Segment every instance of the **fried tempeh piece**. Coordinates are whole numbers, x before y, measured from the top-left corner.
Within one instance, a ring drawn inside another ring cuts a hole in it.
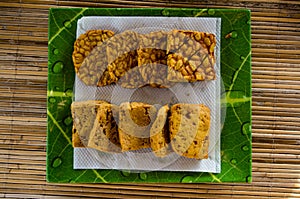
[[[168,80],[176,82],[191,82],[207,80],[211,80],[215,79],[215,75],[214,64],[215,64],[214,49],[216,42],[215,36],[212,34],[200,32],[193,31],[177,30],[173,30],[168,36],[168,40],[167,51],[168,53],[167,64],[169,68],[168,73]]]
[[[166,53],[167,45],[167,39],[168,33],[164,31],[156,31],[158,32],[153,32],[146,34],[140,34],[139,39],[138,60],[138,65],[145,84],[149,85],[155,88],[163,88],[170,87],[167,80],[167,73],[168,69],[167,64],[167,51]]]
[[[71,105],[71,109],[73,121],[72,135],[72,139],[73,147],[86,147],[88,143],[90,133],[93,127],[95,119],[97,114],[98,108],[101,104],[106,104],[108,103],[104,101],[100,101],[88,100],[90,101],[74,102]]]
[[[154,153],[157,157],[164,157],[168,155],[171,151],[170,142],[170,138],[168,126],[168,117],[169,107],[170,106],[166,105],[159,109],[155,120],[150,130],[150,141],[151,147]]]
[[[115,105],[111,104],[102,104],[98,106],[97,115],[94,124],[93,128],[89,137],[88,145],[87,146],[91,148],[94,148],[100,151],[117,153],[121,152],[121,148],[119,138],[118,129],[117,122],[118,124],[119,107]]]
[[[104,71],[107,66],[106,54],[101,47],[97,48],[97,46],[105,46],[105,42],[114,36],[114,32],[110,30],[90,30],[85,33],[79,36],[79,37],[74,43],[74,50],[72,56],[73,62],[75,67],[75,71],[79,78],[87,85],[96,85],[102,75]]]
[[[209,138],[210,120],[210,109],[204,105],[200,104],[176,104],[171,107],[171,114],[169,120],[169,126],[170,136],[172,148],[178,155],[184,156],[189,158],[202,159],[207,159],[208,157]]]
[[[116,83],[121,77],[125,75],[126,72],[132,68],[137,66],[138,62],[137,60],[138,38],[138,34],[132,31],[125,31],[116,35],[110,39],[107,43],[106,49],[106,53],[108,65],[106,70],[104,73],[109,75],[102,76],[104,77],[100,80],[97,85],[100,86],[104,86],[112,83]],[[112,80],[108,81],[107,79]]]
[[[139,102],[125,102],[120,105],[119,120],[119,135],[122,151],[136,150],[144,148],[150,148],[150,128],[153,122],[153,119],[156,113],[156,108],[151,105]]]

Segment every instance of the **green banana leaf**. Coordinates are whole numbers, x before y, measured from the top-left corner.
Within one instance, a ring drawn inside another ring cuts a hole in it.
[[[94,8],[53,8],[49,10],[48,71],[47,114],[48,118],[47,141],[47,181],[65,183],[107,183],[128,182],[135,183],[139,182],[164,183],[189,183],[212,182],[251,182],[252,177],[251,122],[251,49],[250,22],[250,11],[243,9],[199,9],[177,8]],[[109,170],[73,170],[72,124],[70,108],[72,102],[75,74],[72,61],[73,44],[76,38],[76,28],[77,20],[84,16],[145,16],[186,17],[220,17],[222,22],[221,27],[221,74],[225,89],[222,111],[226,109],[226,115],[221,135],[221,173],[217,174],[201,172],[178,172],[158,171],[143,173],[133,173],[129,171]]]

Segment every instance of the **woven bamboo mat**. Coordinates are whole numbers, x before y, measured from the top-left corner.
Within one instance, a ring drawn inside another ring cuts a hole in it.
[[[140,1],[123,0],[105,1],[101,3],[93,3],[96,1],[14,0],[5,2],[1,0],[0,5],[0,130],[0,197],[15,198],[69,198],[81,196],[103,198],[220,198],[300,198],[300,1],[277,0],[213,1],[160,1],[156,0]],[[253,183],[249,184],[105,184],[89,184],[85,185],[71,184],[54,184],[46,183],[45,177],[46,143],[46,98],[47,76],[47,42],[48,8],[53,7],[134,7],[153,6],[235,8],[249,8],[252,12],[252,33],[253,117]]]

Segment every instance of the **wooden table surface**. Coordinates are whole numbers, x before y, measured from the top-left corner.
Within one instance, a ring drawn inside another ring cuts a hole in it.
[[[225,0],[182,1],[150,0],[145,1],[123,0],[102,1],[98,4],[91,0],[82,1],[38,0],[13,0],[9,1],[1,0],[0,5],[0,141],[0,198],[77,198],[81,196],[91,198],[207,198],[300,198],[300,1],[294,0],[260,0],[235,0],[231,1]],[[252,12],[252,56],[253,124],[252,128],[253,138],[253,182],[249,184],[109,184],[55,184],[47,183],[45,178],[46,160],[46,127],[47,51],[48,9],[52,7],[151,7],[149,6],[162,7],[237,8],[249,8]]]

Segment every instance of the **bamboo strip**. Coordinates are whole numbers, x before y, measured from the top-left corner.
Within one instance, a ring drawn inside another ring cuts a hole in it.
[[[3,97],[3,101],[6,98],[16,97],[16,98],[20,97],[25,99],[26,98],[30,97],[28,92],[24,91],[23,91],[19,88],[13,89],[15,88],[9,88],[9,87],[5,89],[0,89],[5,91],[1,94],[0,95],[1,96]],[[32,95],[35,97],[39,98],[43,98],[45,102],[46,96],[46,91],[44,90],[45,91],[40,90],[35,87],[32,90]],[[43,86],[42,88],[47,88]],[[10,102],[13,103],[17,103],[15,102]],[[37,102],[39,102],[38,100]]]
[[[258,16],[256,17],[257,16],[253,16],[252,15],[251,20],[258,21],[273,22],[282,22],[286,23],[284,22],[293,23],[298,23],[299,25],[300,19],[296,18],[288,18],[272,17],[265,16],[263,17]]]
[[[17,75],[18,77],[19,78],[23,76],[23,75],[26,76],[33,76],[31,77],[38,76],[42,76],[47,77],[47,72],[49,71],[34,71],[34,73],[31,71],[19,70],[15,70],[13,75]],[[0,70],[0,75],[1,73],[0,77],[5,78],[3,77],[8,78],[11,76],[12,71],[10,70]],[[33,77],[32,79],[34,79]]]
[[[292,101],[290,100],[296,99],[297,96],[300,92],[296,90],[289,90],[271,89],[260,89],[252,88],[252,99],[255,101],[262,101],[260,100],[269,101],[276,101],[276,105],[280,107],[280,106],[287,107],[291,105],[293,106],[297,106],[296,104],[284,103],[277,102],[275,99],[277,97],[283,100],[284,100],[284,97],[286,97],[286,99]]]
[[[271,41],[273,40],[274,42],[277,41],[277,47],[280,43],[281,45],[281,42],[286,43],[286,40],[290,41],[294,41],[295,40],[296,42],[299,41],[298,37],[293,35],[293,36],[290,35],[285,37],[284,35],[278,35],[280,34],[273,35],[257,34],[251,34],[251,38],[254,43],[255,43],[256,40],[267,40]]]
[[[46,99],[46,92],[45,90],[41,90],[41,88],[45,88],[44,86],[40,88],[38,88],[34,87],[31,92],[27,90],[23,89],[23,87],[19,88],[10,88],[7,92],[6,90],[8,89],[0,89],[5,91],[4,92],[2,92],[7,94],[7,98],[9,95],[10,94],[21,94],[19,95],[23,94],[25,96],[23,96],[24,98],[29,97],[32,93],[35,96],[43,95],[43,98]],[[16,102],[12,102],[10,103],[14,103]],[[27,95],[27,96],[25,95],[26,93]]]
[[[299,73],[297,72],[291,74],[291,73],[286,72],[285,74],[280,72],[280,75],[274,75],[274,73],[270,75],[269,76],[268,72],[262,71],[261,72],[256,70],[257,71],[253,71],[252,78],[253,80],[257,80],[257,79],[261,80],[266,79],[270,80],[274,80],[274,79],[278,81],[279,80],[286,80],[299,82],[300,80],[300,71]]]
[[[268,139],[266,138],[277,139],[286,139],[297,140],[299,137],[299,135],[294,135],[278,134],[266,134],[254,133],[253,131],[252,135],[253,137],[260,138],[264,138]]]
[[[25,32],[27,31],[31,33],[32,32],[37,32],[46,33],[48,32],[48,28],[46,27],[42,27],[40,26],[38,27],[34,25],[30,26],[26,26],[24,25],[16,27],[18,26],[9,25],[9,24],[5,26],[5,30],[17,31],[21,32]],[[35,16],[39,18],[41,17],[39,16]],[[28,14],[30,14],[29,12]]]
[[[54,199],[58,197],[56,196],[52,196],[42,195],[26,194],[22,194],[12,193],[10,194],[5,194],[5,197],[8,198],[26,198],[30,199],[34,198],[38,198],[42,197],[44,199]],[[60,199],[73,199],[78,197],[61,196],[63,197],[60,197]],[[4,199],[4,196],[3,197]]]
[[[0,139],[0,143],[6,143],[10,141],[28,141],[26,142],[35,141],[40,141],[45,142],[46,138],[45,140],[44,134],[43,136],[34,135],[36,136],[29,136],[25,134],[26,135],[18,135],[10,134],[10,136],[6,136]],[[15,149],[14,149],[17,154],[21,153],[22,155],[22,151],[19,151]],[[3,154],[6,151],[7,154],[9,152],[5,150],[2,150]],[[24,152],[23,150],[23,153],[27,153],[28,152]],[[44,152],[43,155],[45,155]]]
[[[300,120],[300,118],[293,118],[285,117],[275,116],[266,118],[262,116],[259,116],[253,115],[253,119],[257,120],[261,120],[261,121],[265,120],[274,121],[290,121],[288,122],[292,121],[295,122],[299,122]]]
[[[15,116],[20,115],[18,116],[22,115],[24,117],[36,116],[36,114],[45,113],[47,112],[43,109],[29,109],[26,107],[18,108],[12,107],[6,108],[4,107],[2,111],[1,115],[6,115]],[[15,113],[12,113],[13,112]]]
[[[268,111],[277,113],[277,112],[281,113],[285,113],[286,112],[290,113],[290,107],[281,107],[275,106],[277,107],[260,106],[252,106],[252,110],[255,111]],[[300,105],[295,104],[295,106],[293,106],[294,113],[296,114],[300,113]]]
[[[45,148],[46,141],[44,139],[42,140],[36,140],[14,139],[7,139],[3,141],[1,140],[1,144],[2,142],[4,143],[0,145],[1,150],[5,151],[6,150],[12,150],[11,154],[19,153],[16,151],[21,150],[28,152],[27,150],[31,151],[33,151],[33,149],[40,149],[44,150]],[[22,143],[22,147],[21,149],[17,149],[21,147],[19,147]],[[26,149],[25,145],[26,146],[29,147]],[[31,147],[33,148],[28,148]],[[9,152],[8,154],[10,154]]]
[[[252,162],[253,169],[254,168],[274,168],[289,169],[300,169],[300,165],[298,164],[278,164],[274,163],[270,164],[264,163]]]
[[[30,132],[28,132],[28,129],[24,129],[24,126],[20,125],[14,125],[10,122],[11,123],[1,124],[0,124],[2,135],[11,135],[12,133],[13,132],[22,134],[31,135],[35,136],[37,133],[41,135],[46,135],[46,131],[47,127],[46,118],[44,123],[38,123],[40,124],[35,126],[29,125],[25,127],[30,128]]]
[[[48,65],[49,64],[42,59],[46,59],[45,58],[34,56],[24,56],[20,54],[17,54],[13,53],[6,56],[2,56],[3,60],[1,61],[2,65],[1,69],[6,69],[3,67],[5,67],[12,70],[22,70],[23,65],[24,66],[26,67],[30,66],[33,70],[34,71],[38,70],[47,69]],[[12,58],[13,59],[8,59],[8,58]],[[10,62],[8,61],[11,60]],[[39,61],[42,60],[44,61]],[[35,67],[37,68],[32,68]]]
[[[275,144],[272,146],[273,147],[268,149],[264,148],[256,148],[256,146],[257,145],[253,144],[253,153],[265,153],[276,154],[274,153],[279,154],[286,154],[297,155],[295,156],[299,155],[299,148],[295,147],[292,146],[291,149],[278,149],[277,145]],[[265,146],[264,144],[263,146]],[[257,157],[256,155],[255,157]],[[299,169],[298,170],[299,172]]]
[[[259,57],[266,58],[282,59],[294,59],[296,61],[298,60],[299,62],[299,56],[296,54],[286,54],[270,53],[266,53],[252,52],[252,56],[256,58],[261,58]]]
[[[252,49],[252,53],[256,53],[265,55],[269,53],[272,53],[277,55],[278,54],[289,54],[287,55],[292,54],[296,56],[294,57],[300,58],[299,53],[300,55],[300,50],[290,49],[274,49],[270,48],[272,49],[264,48],[266,49],[257,48],[253,47]],[[300,34],[299,36],[296,36],[300,38]],[[300,42],[300,39],[299,40]]]
[[[45,151],[45,143],[44,143],[41,145],[28,145],[28,141],[16,141],[12,142],[9,142],[9,145],[0,143],[0,150],[2,149],[19,150],[25,150],[29,153],[36,151]],[[6,140],[5,143],[8,143]]]
[[[4,100],[0,102],[0,107],[11,108],[22,108],[26,107],[27,111],[30,111],[30,109],[38,109],[44,111],[45,111],[46,102],[43,101],[42,103],[34,101],[35,102],[30,101],[26,102],[26,101],[19,102],[15,101],[13,102],[9,100]],[[1,93],[1,89],[0,91]]]
[[[33,104],[29,99],[23,98],[21,99],[15,98],[14,102],[12,102],[12,98],[8,97],[3,99],[3,102],[0,103],[1,104],[3,105],[4,103],[8,104],[6,105],[8,108],[10,104],[10,107],[21,107],[23,105],[24,105],[23,107],[25,107],[29,109],[32,108],[36,109],[40,109],[41,111],[41,113],[45,113],[46,103],[46,99],[37,99]]]
[[[2,64],[1,66],[1,70],[11,70],[11,74],[15,74],[15,70],[23,70],[32,71],[33,74],[36,71],[43,71],[47,72],[48,70],[48,64],[45,63],[43,64],[31,62],[23,63],[18,63],[16,62],[12,64],[7,64],[3,62],[0,62]],[[16,80],[17,77],[13,78]],[[9,78],[4,78],[7,79]],[[7,83],[9,83],[8,81]],[[7,85],[6,83],[5,85]]]
[[[281,89],[290,89],[299,90],[300,88],[300,86],[298,85],[282,85],[278,83],[274,82],[276,83],[269,83],[271,84],[263,83],[256,83],[254,84],[253,82],[253,87],[258,88],[271,88],[278,89],[276,88]]]
[[[32,122],[45,122],[45,119],[43,118],[28,118],[18,117],[14,117],[14,120],[17,121],[23,121],[31,123]],[[3,116],[0,116],[0,120],[5,120],[7,119]]]
[[[297,117],[298,113],[299,112],[294,112],[289,115],[289,114],[286,113],[290,113],[290,108],[295,108],[295,111],[299,110],[297,109],[298,105],[290,105],[289,107],[281,106],[277,106],[277,104],[269,104],[268,102],[264,102],[262,105],[261,102],[253,102],[252,107],[253,108],[252,111],[254,115],[266,115],[271,117],[276,116],[295,117]]]
[[[297,103],[297,97],[296,99],[294,95],[292,98],[287,98],[279,97],[277,98],[276,94],[272,95],[271,93],[270,96],[263,96],[257,95],[259,96],[253,96],[252,98],[255,104],[256,103],[261,103],[261,101],[265,103],[261,104],[260,105],[276,107],[291,107],[289,108],[295,107],[299,107],[299,105]]]
[[[259,143],[263,143],[278,144],[294,145],[297,145],[298,143],[298,141],[297,140],[285,139],[278,139],[270,138],[266,137],[265,139],[260,137],[253,136],[252,139],[254,144],[255,142]]]
[[[272,148],[271,149],[261,148],[253,148],[252,151],[253,153],[257,153],[261,154],[268,153],[272,154],[283,155],[283,156],[287,155],[287,158],[290,158],[289,155],[293,155],[292,156],[291,158],[295,158],[296,156],[296,158],[300,155],[299,153],[299,149],[295,148],[297,149],[290,148],[292,149],[280,149],[274,148],[276,149]],[[256,155],[255,157],[257,157]]]
[[[235,194],[237,195],[235,196],[243,196],[239,194],[241,194],[245,193],[241,191],[237,191]],[[202,194],[205,194],[206,197],[206,194],[205,193],[199,192],[201,195],[200,197],[203,198],[201,196],[205,196]],[[207,192],[210,194],[207,196],[213,196],[214,193]],[[118,190],[124,192],[130,191],[132,190]],[[173,195],[174,196],[178,196],[178,193],[175,192]],[[160,194],[164,194],[165,193],[159,192],[158,191],[159,196]],[[227,192],[226,190],[224,194],[227,194],[229,190]],[[250,195],[247,197],[252,197]],[[261,195],[259,193],[256,194]]]
[[[0,121],[0,124],[7,124],[9,121],[10,125],[20,125],[20,126],[22,125],[23,127],[30,128],[34,126],[38,127],[39,126],[41,125],[41,122],[25,121],[19,121],[14,119],[16,116],[12,117],[13,119],[13,120],[7,119],[4,121]],[[33,118],[28,118],[28,120],[32,119]],[[0,116],[0,118],[2,117],[4,116]],[[26,118],[25,119],[26,121]]]
[[[38,135],[32,136],[24,134],[25,135],[13,135],[12,133],[9,137],[7,136],[0,139],[0,143],[4,143],[11,144],[10,141],[26,141],[27,143],[34,142],[41,142],[43,145],[46,141],[45,135],[39,136]],[[12,151],[3,149],[2,151],[1,149],[1,153],[4,154],[4,153],[9,154],[19,155],[30,156],[30,154],[28,154],[28,152],[21,150],[16,150],[16,149]],[[41,155],[45,156],[46,154],[47,153],[43,151],[43,152],[36,151],[35,154],[37,155]]]
[[[27,189],[19,190],[18,191],[18,192],[26,195],[32,195],[32,191],[34,191],[34,193],[41,195],[54,195],[57,197],[67,197],[65,196],[72,197],[79,197],[77,192],[71,190],[63,191],[58,192],[58,191],[53,190],[49,191],[51,190],[44,191],[40,189],[34,190],[33,190],[26,188]],[[82,197],[107,198],[112,198],[110,197],[117,198],[124,198],[124,196],[127,196],[134,199],[141,198],[141,196],[145,197],[145,193],[144,195],[140,195],[140,193],[138,196],[133,193],[127,193],[129,194],[123,193],[117,193],[117,191],[113,192],[115,193],[100,193],[102,194],[96,193],[82,192],[79,194],[81,198]],[[8,193],[15,194],[16,191],[15,188],[8,188],[6,189]],[[170,194],[160,194],[165,197],[170,197]],[[146,195],[147,198],[152,198],[152,197],[148,195],[149,196]],[[0,190],[1,192],[1,188]]]
[[[257,133],[272,134],[284,134],[295,135],[299,135],[300,133],[300,132],[296,130],[297,131],[285,130],[269,129],[252,129],[252,132]]]
[[[251,24],[254,26],[256,26],[256,28],[267,29],[272,26],[274,30],[272,31],[276,31],[276,32],[282,29],[283,27],[283,29],[288,28],[294,28],[294,30],[296,30],[300,28],[299,24],[282,23],[276,22],[278,23],[270,22],[254,21],[252,19]],[[275,35],[279,37],[281,35],[277,34],[279,35]],[[283,42],[281,39],[280,42]],[[290,40],[289,40],[287,41],[292,41]],[[261,33],[260,35],[262,35]]]
[[[300,34],[295,29],[292,29],[289,27],[280,28],[275,26],[269,26],[269,29],[263,29],[267,27],[256,26],[255,28],[251,27],[252,29],[251,34],[254,35],[267,35],[271,36],[273,35],[278,36],[283,34],[288,35],[295,36],[299,36]],[[295,39],[299,41],[299,39],[297,38]]]
[[[7,158],[3,159],[1,157],[0,162],[2,164],[8,163],[11,164],[26,164],[26,165],[31,167],[34,166],[35,168],[36,164],[38,166],[44,166],[45,168],[45,160],[32,160],[16,159],[5,159]]]
[[[46,12],[42,10],[36,10],[31,8],[27,9],[17,10],[4,9],[2,8],[3,12],[2,10],[3,16],[2,14],[1,19],[4,19],[8,17],[18,17],[22,16],[29,17],[35,17],[43,19],[48,20],[48,12]],[[34,15],[33,13],[34,11]]]
[[[6,97],[10,96],[8,97],[19,98],[23,98],[21,99],[26,98],[30,98],[27,93],[23,94],[25,93],[14,93],[8,92],[10,93],[4,93],[6,94],[0,93],[0,97]],[[36,94],[32,96],[31,95],[31,99],[33,96],[34,98],[38,98],[45,99],[45,94]],[[46,92],[45,90],[44,93]],[[8,95],[9,94],[11,95]]]
[[[30,32],[29,30],[29,33],[22,31],[18,30],[14,31],[11,31],[6,29],[5,31],[0,30],[0,35],[12,35],[17,34],[19,36],[29,36],[34,38],[45,37],[47,38],[47,32],[45,32],[39,31],[35,32],[31,30]],[[31,20],[30,18],[27,20]],[[31,19],[35,19],[37,18],[33,18]],[[24,18],[25,17],[21,18],[24,19]]]
[[[263,188],[262,190],[260,186],[259,189],[254,189],[254,187],[250,187],[250,190],[245,191],[243,190],[236,190],[228,189],[214,190],[212,189],[208,190],[204,189],[204,190],[197,188],[199,189],[181,189],[177,187],[176,188],[168,187],[164,187],[164,191],[160,191],[160,190],[154,187],[154,189],[151,187],[147,187],[148,194],[152,192],[159,192],[160,194],[167,193],[176,193],[176,197],[179,192],[184,194],[191,193],[197,193],[220,194],[230,194],[233,192],[238,195],[247,194],[248,196],[253,195],[263,195],[267,194],[270,189],[269,187]],[[122,187],[122,189],[119,188],[118,192],[119,191],[123,191],[124,193],[132,191],[136,191],[138,194],[141,190],[142,192],[141,187],[139,184],[138,186],[134,185],[135,186],[126,187]],[[271,190],[274,190],[274,195],[281,196],[286,193],[287,189],[283,188],[273,188],[272,186]],[[67,191],[65,187],[58,186],[60,187],[53,187],[55,188],[61,192]],[[101,188],[101,192],[106,193],[105,192],[109,191],[113,192],[113,190],[105,189],[99,186],[98,189],[98,192]],[[86,192],[93,193],[97,193],[97,190],[86,188],[85,187]],[[22,182],[18,181],[12,179],[7,180],[11,183],[16,183],[18,184]],[[34,189],[34,186],[26,186],[27,189]],[[48,191],[53,190],[52,187],[48,186],[47,185]],[[104,187],[107,188],[107,186]],[[144,185],[143,188],[145,187]],[[293,189],[296,190],[298,189]]]
[[[15,57],[26,56],[33,59],[32,61],[34,61],[34,60],[37,56],[37,54],[39,54],[38,58],[47,58],[48,52],[46,51],[39,51],[38,49],[34,50],[26,49],[28,50],[18,49],[15,50],[11,48],[7,49],[5,49],[1,50],[0,48],[0,52],[1,54],[5,54],[7,53],[8,55],[15,54]]]
[[[46,141],[44,140],[22,140],[6,139],[3,143],[5,144],[0,144],[0,148],[4,149],[5,150],[10,150],[17,151],[20,145],[22,144],[22,146],[20,150],[24,150],[25,149],[27,150],[25,146],[27,146],[30,151],[33,151],[33,149],[40,149],[44,150],[45,149]],[[7,147],[2,147],[5,146]],[[29,148],[30,147],[32,148]]]
[[[263,158],[275,160],[275,159],[281,161],[285,160],[285,161],[289,162],[287,161],[294,161],[295,163],[297,162],[299,163],[300,161],[298,157],[299,157],[299,155],[287,154],[276,154],[260,153],[253,153],[253,157],[254,159],[257,158]],[[297,175],[296,173],[297,178],[299,178],[299,174],[300,176],[299,172]]]
[[[279,159],[275,159],[269,158],[271,159],[261,158],[257,158],[253,157],[252,161],[267,163],[277,163],[292,164],[299,164],[299,161],[292,159],[287,159],[283,160]],[[298,183],[298,178],[297,181]],[[284,180],[286,180],[285,178]]]
[[[16,86],[18,83],[20,87],[25,85],[21,84],[24,83],[26,85],[30,86],[37,87],[45,85],[47,85],[47,81],[41,80],[27,80],[17,79],[17,75],[15,78],[6,78],[0,79],[0,86],[2,87],[13,86],[17,87]]]
[[[5,50],[16,50],[20,51],[18,50],[31,51],[39,51],[39,56],[41,55],[40,53],[43,53],[48,51],[48,50],[47,46],[35,45],[30,44],[26,45],[19,45],[17,46],[9,44],[1,44],[0,50],[3,50],[5,53]],[[29,28],[32,29],[32,27]],[[45,30],[46,32],[48,31],[46,30]]]
[[[44,18],[46,18],[48,21],[48,12],[46,12],[43,10],[27,9],[18,10],[10,8],[6,8],[0,7],[0,9],[3,14],[1,17],[6,16],[14,16],[23,15],[30,16],[32,17],[33,15],[37,17]]]
[[[20,63],[21,62],[31,62],[33,61],[31,57],[27,57],[19,56],[15,57],[14,55],[12,55],[4,57],[7,58],[4,60],[13,60]],[[37,57],[33,60],[36,62],[45,62],[45,58],[39,57]],[[6,59],[9,58],[11,59]]]
[[[273,120],[257,120],[253,119],[252,124],[253,124],[253,128],[254,132],[256,130],[258,131],[262,129],[282,130],[284,131],[285,130],[297,131],[298,130],[300,126],[298,122],[294,122],[284,121],[284,122]]]
[[[271,149],[287,149],[288,147],[292,149],[298,149],[299,144],[298,144],[296,140],[294,143],[292,142],[283,143],[285,142],[283,141],[278,142],[278,140],[270,140],[266,139],[266,142],[261,142],[264,140],[258,138],[254,138],[253,144],[253,148],[263,147]]]
[[[276,36],[275,35],[273,39],[252,39],[252,49],[254,49],[265,48],[269,50],[270,49],[274,50],[276,53],[280,53],[282,49],[283,50],[295,50],[296,46],[299,45],[300,42],[298,41],[280,40],[275,40]],[[266,43],[261,43],[258,41],[264,42]],[[253,33],[252,35],[254,35]]]
[[[0,35],[0,39],[2,40],[6,39],[7,40],[16,40],[18,41],[23,40],[33,42],[37,42],[35,41],[42,42],[47,42],[48,40],[48,38],[44,37],[37,37],[39,38],[29,36],[15,35]]]
[[[252,114],[256,115],[260,115],[261,117],[261,115],[273,117],[275,114],[275,116],[288,117],[300,117],[300,113],[294,112],[290,113],[292,112],[288,112],[274,111],[263,111],[265,110],[261,111],[254,110],[253,109]]]
[[[106,5],[107,7],[107,4],[103,4],[99,3],[98,4],[89,2],[76,2],[62,1],[58,4],[61,6],[94,6],[92,7]],[[128,1],[110,1],[112,7],[114,5],[117,6],[127,7],[124,4],[128,6],[133,5],[137,7],[145,5],[149,5],[149,2],[144,2]],[[289,5],[288,3],[294,4],[298,4],[298,2],[292,1],[278,1],[279,0],[271,2],[273,3],[267,2],[260,2],[259,6],[263,6],[267,8],[274,7],[269,5],[279,5],[284,3],[287,7]],[[165,1],[151,1],[151,6],[159,6],[165,5],[163,6],[169,5],[169,2]],[[178,7],[183,6],[185,7],[189,5],[181,3],[176,2],[172,2],[172,6]],[[224,5],[220,2],[221,3],[215,2],[217,3],[209,4],[206,6],[214,7],[218,7],[218,5]],[[249,4],[254,6],[253,7],[258,4],[253,4],[250,2],[258,2],[255,0],[248,0],[248,1],[243,4],[245,5]],[[231,2],[227,3],[228,6],[240,5],[234,2],[229,3]],[[21,7],[16,4],[11,5],[10,3],[10,7]],[[28,4],[24,4],[23,3],[22,8],[26,8]],[[35,7],[36,4],[31,4],[32,7]],[[49,2],[46,3],[49,4]],[[36,7],[39,8],[41,7]],[[273,9],[276,10],[278,9]]]
[[[46,114],[46,110],[43,108],[36,108],[22,107],[18,107],[14,105],[11,105],[13,106],[3,108],[3,113],[0,115],[5,116],[10,116],[15,118],[15,116],[18,117],[18,115],[24,117],[26,115],[31,114],[34,116],[32,117],[42,116],[39,114]],[[44,116],[43,118],[45,118]]]
[[[17,111],[11,114],[8,113],[10,112],[6,111],[3,111],[3,114],[0,115],[9,115],[9,117],[11,117],[13,121],[14,119],[12,118],[16,117],[20,116],[24,117],[28,117],[28,118],[32,117],[36,117],[36,115],[37,117],[37,113],[31,112],[28,111],[23,113],[22,111],[17,112],[19,111]],[[42,112],[38,113],[39,114],[43,114],[46,115],[46,112],[40,111]]]
[[[45,175],[45,173],[46,169],[44,168],[35,168],[35,167],[28,169],[27,167],[26,169],[14,168],[9,167],[9,168],[4,167],[0,167],[0,173],[8,174],[7,175],[7,176],[12,174],[16,174],[31,175]]]
[[[12,163],[8,162],[4,162],[0,164],[0,168],[4,168],[17,169],[26,169],[30,168],[36,170],[45,170],[45,164],[37,165],[30,165],[19,163]]]
[[[7,23],[16,25],[20,24],[21,21],[23,26],[33,26],[35,21],[36,23],[38,20],[38,18],[32,17],[23,17],[22,14],[18,13],[16,13],[17,15],[16,14],[13,18],[10,16],[2,16],[1,19]],[[41,21],[40,21],[39,25],[43,27],[47,27],[47,23],[48,21],[45,17],[45,20]],[[22,22],[21,20],[22,18]]]
[[[281,178],[286,179],[284,178],[293,179],[299,179],[300,174],[296,174],[288,173],[290,174],[285,173],[279,174],[281,173],[272,173],[256,172],[252,175],[255,176],[261,177],[274,178]],[[300,191],[299,189],[298,191]]]
[[[256,168],[254,167],[252,171],[256,173],[257,172],[259,173],[264,172],[269,174],[273,173],[277,173],[278,175],[278,173],[282,175],[284,175],[284,173],[296,173],[300,170],[297,169],[297,170],[288,169],[290,170],[286,169],[281,169],[265,168]]]
[[[259,104],[261,103],[258,101],[253,102],[252,109],[253,107],[253,111],[271,111],[275,113],[272,115],[278,115],[278,113],[283,113],[281,112],[287,113],[285,112],[290,112],[290,108],[292,108],[296,111],[293,113],[297,114],[299,110],[299,104],[296,104],[296,99],[292,98],[294,99],[290,99],[291,104],[283,103],[274,103],[271,107],[269,103],[264,103],[263,106]],[[293,104],[292,103],[293,100],[295,100],[295,104]],[[265,101],[267,100],[261,99],[261,101]],[[255,100],[254,98],[253,96],[253,100]],[[275,95],[274,97],[276,97]]]
[[[254,21],[251,25],[251,28],[252,32],[250,33],[253,33],[253,31],[261,31],[259,30],[268,31],[264,33],[269,33],[275,31],[286,31],[295,32],[293,33],[298,34],[296,31],[300,26],[298,24],[298,28],[296,25],[293,29],[293,27],[285,26],[279,26],[281,25],[276,26],[273,24],[268,23],[263,21],[257,22]]]
[[[266,188],[270,186],[276,188],[297,188],[297,186],[295,186],[295,183],[272,182],[271,182],[267,184],[264,182],[257,182],[253,181],[251,184],[235,183],[230,184],[228,183],[216,184],[212,183],[206,184],[182,184],[182,186],[179,185],[181,184],[160,184],[156,185],[148,184],[139,184],[146,187],[152,186],[164,188],[165,187],[172,187],[176,188],[178,187],[188,189],[188,188],[201,189],[220,189],[220,190],[224,189],[231,190],[235,189],[240,190],[245,190],[249,191],[252,190],[256,190],[258,186],[266,189]],[[123,188],[121,184],[119,188]],[[214,186],[215,188],[211,187]]]
[[[41,76],[29,75],[21,75],[23,76],[14,74],[12,75],[5,75],[6,78],[10,78],[12,79],[16,78],[17,79],[23,79],[38,80],[47,80],[47,76],[39,75]],[[2,78],[1,75],[0,77]]]
[[[275,143],[260,143],[256,141],[252,143],[252,148],[255,149],[253,148],[260,149],[265,149],[270,150],[272,149],[283,150],[281,151],[293,149],[294,150],[299,149],[299,145],[295,144],[296,145],[288,144],[282,144],[274,142]],[[271,153],[275,152],[277,151],[272,150]],[[281,153],[283,153],[282,151]]]
[[[2,134],[1,133],[2,137],[0,140],[0,148],[5,146],[9,148],[13,146],[11,145],[15,145],[14,148],[14,150],[19,150],[15,147],[24,147],[32,141],[36,141],[43,142],[43,145],[46,139],[45,136],[46,132],[42,133],[40,132],[38,133],[34,131],[32,133],[28,133],[28,135],[25,131],[23,134],[19,135],[14,135],[13,133],[7,132]],[[41,148],[44,149],[44,148],[41,144]],[[30,148],[27,149],[31,150]]]
[[[43,180],[44,181],[46,180],[45,175],[35,175],[19,174],[14,174],[12,173],[8,175],[4,173],[5,174],[1,174],[0,172],[0,179],[7,179],[5,180],[13,179],[11,180],[20,179],[34,182],[37,181]]]
[[[286,84],[295,86],[300,85],[300,82],[296,80],[291,80],[293,81],[282,79],[252,79],[252,84],[255,85],[260,83],[267,84],[267,83],[272,84],[278,84],[279,82],[277,81],[281,81],[280,82],[280,85],[284,85]]]
[[[292,63],[280,63],[273,60],[273,62],[251,62],[252,66],[252,71],[260,70],[267,71],[271,71],[275,73],[279,74],[279,72],[284,72],[284,71],[292,73],[294,72],[298,72],[300,71],[296,64]]]

